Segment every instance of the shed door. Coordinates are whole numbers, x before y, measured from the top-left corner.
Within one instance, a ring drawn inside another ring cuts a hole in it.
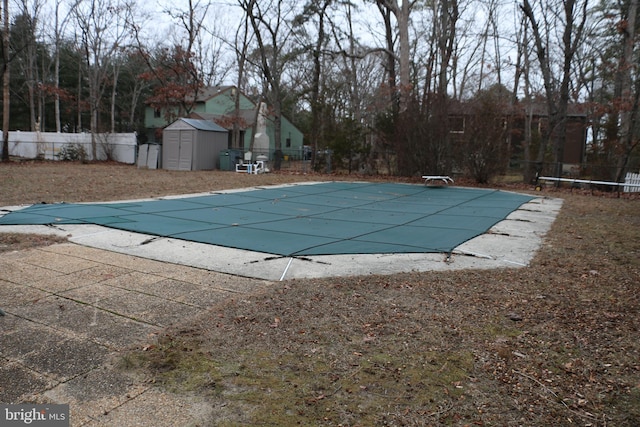
[[[164,138],[163,145],[163,156],[165,164],[164,167],[169,170],[179,170],[180,148],[180,131],[170,130],[172,131],[165,131],[163,137]]]
[[[191,130],[180,130],[180,141],[179,164],[178,170],[192,170],[193,145],[194,141],[193,141],[195,132]]]

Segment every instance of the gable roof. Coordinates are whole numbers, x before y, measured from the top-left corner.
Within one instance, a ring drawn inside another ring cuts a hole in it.
[[[215,86],[205,87],[200,90],[197,95],[196,100],[197,103],[205,103],[210,100],[226,92],[230,91],[236,87],[232,85],[225,85],[223,86]]]
[[[233,127],[233,117],[230,113],[229,115],[208,113],[196,112],[192,112],[188,115],[191,118],[214,122],[224,128],[231,130]],[[240,110],[238,123],[242,129],[245,129],[251,127],[255,121],[255,110]]]

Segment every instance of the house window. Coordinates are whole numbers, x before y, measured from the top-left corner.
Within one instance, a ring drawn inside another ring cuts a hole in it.
[[[154,118],[160,118],[161,116],[161,110],[159,108],[155,108],[157,109],[154,109]]]
[[[242,149],[244,146],[245,131],[244,130],[240,130],[238,136],[238,140],[234,146],[233,141],[233,131],[229,131],[228,134],[228,148],[231,149]]]
[[[291,147],[291,138],[287,138],[286,141],[286,147],[289,148]]]
[[[449,117],[449,129],[450,133],[464,133],[465,129],[465,121],[464,116],[453,116]]]

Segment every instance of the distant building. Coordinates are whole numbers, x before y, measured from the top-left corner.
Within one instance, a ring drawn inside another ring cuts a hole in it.
[[[504,117],[504,126],[510,130],[507,141],[510,145],[512,163],[518,163],[522,161],[523,145],[525,138],[525,115],[530,114],[532,132],[535,143],[539,143],[539,139],[548,132],[549,118],[545,103],[536,102],[529,105],[522,103],[516,104],[511,111],[506,111]],[[581,165],[586,161],[587,129],[589,125],[587,114],[582,111],[580,104],[569,104],[566,120],[566,137],[562,162],[565,170]],[[450,105],[449,116],[449,131],[454,139],[464,138],[467,131],[466,124],[471,114],[469,106],[462,102],[455,102]]]
[[[256,104],[241,92],[240,95],[240,109],[237,121],[234,116],[235,97],[237,88],[233,86],[217,86],[203,89],[198,95],[192,112],[188,114],[188,118],[211,121],[229,131],[227,148],[242,151],[248,151],[253,137],[251,128],[256,118]],[[302,153],[304,141],[302,132],[290,122],[288,118],[281,116],[281,147],[283,154],[295,157]],[[165,112],[147,106],[145,110],[145,126],[149,142],[160,142],[161,130],[170,124],[166,120]],[[267,115],[267,134],[269,136],[270,158],[275,150],[274,123],[272,119]],[[238,123],[240,130],[239,146],[232,146],[232,132],[234,121]]]

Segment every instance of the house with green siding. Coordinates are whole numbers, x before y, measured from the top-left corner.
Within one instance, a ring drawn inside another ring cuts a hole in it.
[[[234,107],[237,87],[233,86],[216,86],[203,89],[198,95],[192,111],[188,114],[188,118],[212,121],[225,129],[229,130],[228,148],[244,152],[249,151],[253,137],[252,129],[257,117],[255,103],[242,93],[240,93],[240,108],[238,122],[240,130],[240,142],[237,147],[232,146],[232,131],[234,119]],[[303,156],[303,133],[290,122],[285,116],[281,116],[281,148],[284,155],[295,159]],[[161,143],[162,129],[172,123],[166,122],[166,115],[164,111],[147,106],[145,113],[145,126],[148,139],[151,142]],[[269,138],[269,158],[273,158],[273,154],[275,150],[274,125],[273,119],[268,113],[266,119],[266,133]]]

